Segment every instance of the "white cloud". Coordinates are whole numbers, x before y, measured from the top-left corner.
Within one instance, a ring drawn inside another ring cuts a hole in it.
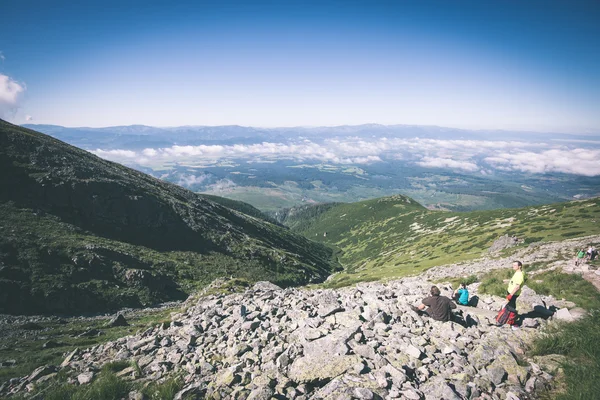
[[[229,179],[223,179],[218,181],[214,184],[209,186],[209,191],[216,192],[221,192],[226,191],[233,188],[237,186],[234,182]]]
[[[158,153],[158,151],[154,149],[150,148],[147,148],[142,151],[142,153],[143,155],[149,157],[153,157],[157,155]]]
[[[5,61],[5,57],[1,51],[0,54],[0,61]]]
[[[34,118],[30,115],[26,115],[25,118],[26,121],[32,121],[33,119]]]
[[[358,157],[342,159],[342,164],[368,164],[376,162],[380,162],[383,160],[378,156],[368,156],[366,157]]]
[[[17,82],[8,76],[0,74],[0,117],[10,113],[14,113],[18,106],[22,94],[26,89],[25,85]]]
[[[575,149],[553,149],[539,152],[501,153],[497,155],[485,158],[485,161],[496,169],[510,171],[519,171],[533,173],[549,173],[556,172],[588,176],[595,176],[600,175],[600,149],[587,149],[577,148]]]
[[[458,169],[467,171],[472,172],[480,170],[480,167],[476,164],[471,162],[465,161],[458,161],[451,159],[445,158],[423,157],[422,161],[416,162],[416,164],[424,167],[441,168]]]
[[[131,159],[139,157],[135,151],[117,149],[113,150],[107,150],[97,149],[96,151],[90,151],[100,157],[114,161],[118,161],[123,158]]]
[[[198,176],[189,174],[191,175],[182,175],[179,180],[177,184],[184,187],[190,187],[194,185],[203,183],[205,180],[209,178],[209,175],[203,174]]]

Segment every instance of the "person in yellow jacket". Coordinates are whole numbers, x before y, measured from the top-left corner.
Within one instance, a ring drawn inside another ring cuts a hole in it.
[[[515,272],[508,285],[506,298],[509,302],[508,305],[516,309],[516,301],[521,292],[522,287],[525,279],[525,275],[522,269],[522,263],[519,261],[514,261],[512,265],[513,269]]]

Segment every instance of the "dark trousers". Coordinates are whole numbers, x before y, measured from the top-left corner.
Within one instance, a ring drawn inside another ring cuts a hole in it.
[[[513,295],[511,299],[508,303],[508,305],[516,310],[516,301],[519,296],[517,295]],[[511,293],[506,293],[509,294]]]

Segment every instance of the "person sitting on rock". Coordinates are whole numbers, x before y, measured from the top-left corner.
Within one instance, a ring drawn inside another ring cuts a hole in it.
[[[432,286],[430,292],[430,296],[423,299],[421,304],[416,307],[412,306],[413,310],[426,315],[438,321],[451,321],[454,319],[454,315],[451,310],[456,308],[456,304],[449,298],[445,296],[441,296],[439,288],[436,286]],[[428,306],[427,310],[424,309]]]
[[[453,298],[458,304],[466,306],[469,304],[469,292],[466,286],[466,282],[462,282],[459,287],[458,289],[453,292]]]
[[[593,256],[595,251],[594,247],[590,245],[586,253],[586,259],[589,260],[593,260]]]

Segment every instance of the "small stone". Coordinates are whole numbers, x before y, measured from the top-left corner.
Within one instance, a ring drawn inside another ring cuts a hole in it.
[[[142,392],[135,390],[128,393],[128,400],[145,400],[146,398],[146,397]]]
[[[360,363],[355,364],[353,368],[354,372],[359,375],[367,371],[366,365],[362,362],[358,362]]]
[[[42,349],[53,349],[53,348],[62,346],[62,344],[54,341],[55,340],[48,340],[47,342],[42,345]]]
[[[504,368],[498,367],[490,367],[492,368],[488,368],[487,372],[491,382],[492,382],[496,385],[498,385],[503,382],[506,378],[507,374]]]
[[[318,339],[323,336],[322,332],[318,329],[309,329],[305,331],[304,337],[308,340],[314,340]]]
[[[374,374],[374,376],[378,386],[381,388],[386,388],[390,385],[389,384],[385,371],[381,370],[377,370]]]
[[[247,330],[253,331],[260,326],[260,321],[255,321],[248,321],[243,323],[241,327],[242,330]]]
[[[76,349],[69,353],[69,354],[60,365],[62,367],[66,367],[71,361],[75,356],[79,350],[80,349]]]
[[[359,399],[370,400],[374,399],[374,393],[370,390],[366,388],[355,388],[354,391],[354,396]]]
[[[77,381],[78,381],[80,385],[87,384],[91,382],[94,376],[94,373],[92,372],[84,372],[86,373],[82,373],[77,376]]]
[[[56,366],[46,365],[37,368],[27,377],[26,381],[31,382],[35,381],[41,377],[47,375],[56,371]]]
[[[92,328],[76,336],[79,337],[93,337],[100,336],[104,333],[103,332],[95,328]]]
[[[261,386],[251,391],[248,397],[247,396],[247,400],[270,400],[274,393],[273,389],[271,387],[267,386]]]
[[[405,350],[408,355],[414,358],[420,358],[420,357],[422,353],[423,352],[413,345],[408,345]]]
[[[409,389],[401,391],[402,396],[407,399],[412,400],[420,400],[421,398],[420,394],[413,389]]]
[[[404,372],[403,372],[391,365],[388,365],[384,367],[385,372],[387,372],[390,376],[394,385],[394,386],[399,387],[407,381],[407,378]]]
[[[527,328],[538,328],[540,325],[539,321],[537,319],[533,319],[527,318],[528,319],[524,319],[521,326]]]
[[[284,353],[283,352],[276,360],[276,364],[278,368],[278,369],[282,370],[286,368],[291,362],[290,358],[289,358],[288,354]]]

